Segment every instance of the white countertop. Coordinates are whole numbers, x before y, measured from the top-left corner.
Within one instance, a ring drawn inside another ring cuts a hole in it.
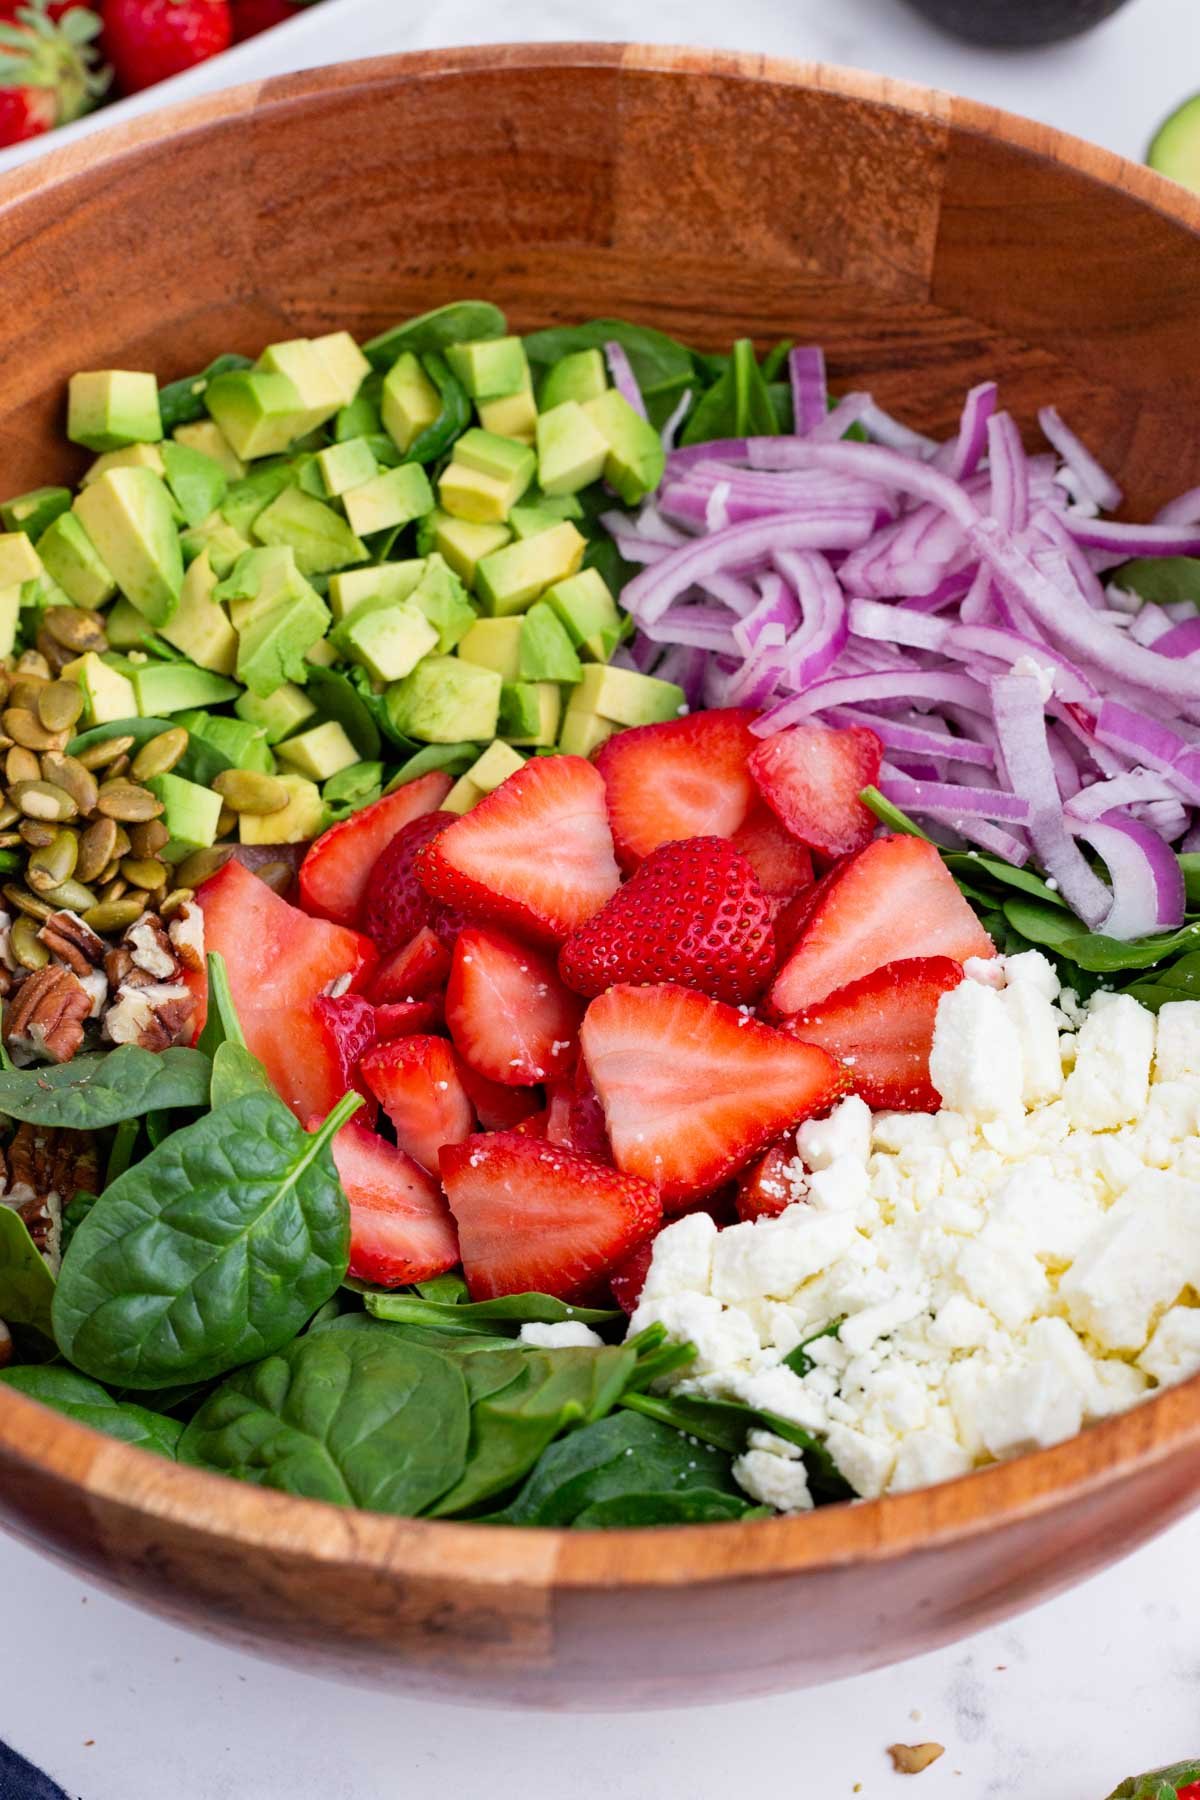
[[[1126,1773],[1200,1752],[1200,1620],[1195,1603],[1200,1515],[1104,1576],[1012,1624],[905,1666],[819,1691],[701,1711],[579,1717],[493,1712],[470,1721],[431,1704],[354,1691],[275,1669],[150,1620],[0,1538],[0,1733],[82,1800],[477,1800],[575,1800],[594,1785],[612,1800],[724,1800],[731,1794],[833,1800],[861,1785],[862,1800],[889,1800],[909,1792],[884,1755],[890,1741],[940,1740],[947,1754],[918,1779],[914,1800],[1101,1800]],[[445,0],[421,7],[398,0],[330,0],[310,16],[246,46],[224,65],[170,83],[173,96],[336,57],[482,41],[643,37],[726,47],[853,64],[970,95],[1036,117],[1138,158],[1160,118],[1200,82],[1199,0],[1137,0],[1090,37],[1037,54],[973,51],[933,33],[898,0],[691,0],[538,0]],[[324,42],[337,7],[336,53]]]

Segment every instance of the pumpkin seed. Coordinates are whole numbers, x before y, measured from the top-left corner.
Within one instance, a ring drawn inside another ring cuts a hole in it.
[[[71,795],[55,784],[40,779],[16,782],[10,790],[10,798],[26,817],[46,821],[64,821],[76,815],[78,809]]]
[[[117,826],[112,819],[101,816],[88,826],[80,837],[76,873],[80,880],[93,881],[114,857],[117,838]]]
[[[42,778],[62,788],[72,796],[81,814],[87,817],[94,811],[98,794],[98,786],[95,776],[76,758],[56,752],[47,752],[42,756],[40,766]]]
[[[223,803],[217,819],[215,830],[217,838],[229,836],[237,830],[238,816],[228,804]]]
[[[64,748],[65,738],[64,733],[47,730],[34,710],[16,706],[10,706],[4,710],[2,717],[5,731],[18,745],[37,751],[57,750]]]
[[[74,726],[82,713],[84,700],[83,692],[79,685],[72,681],[58,681],[50,684],[42,690],[37,699],[37,714],[42,724],[50,731],[61,732]]]
[[[0,849],[18,848],[23,840],[19,832],[4,831],[0,833]]]
[[[50,635],[57,643],[77,653],[106,650],[108,646],[101,615],[81,608],[57,606],[46,609],[42,622]]]
[[[115,762],[133,746],[135,739],[131,736],[116,736],[93,745],[80,753],[77,759],[85,768],[92,771],[102,769]]]
[[[130,851],[139,858],[156,857],[170,840],[169,830],[158,818],[142,823],[132,825],[128,833]]]
[[[194,898],[194,890],[186,887],[179,887],[166,894],[157,907],[160,917],[165,921],[172,917]]]
[[[189,740],[188,732],[183,727],[174,727],[148,740],[133,758],[130,771],[135,781],[144,781],[173,769],[187,751]]]
[[[91,907],[81,915],[85,924],[100,934],[113,933],[123,930],[138,920],[145,911],[144,898],[140,895],[135,898],[121,898],[110,901],[103,901]]]
[[[42,772],[39,760],[34,751],[15,745],[5,755],[5,778],[8,783],[40,779]]]
[[[131,886],[151,892],[162,884],[166,874],[166,865],[155,858],[126,857],[120,864],[120,873]]]
[[[3,889],[3,893],[10,903],[21,912],[40,921],[49,918],[55,909],[53,905],[37,898],[25,889],[13,884],[6,884]]]
[[[31,677],[44,682],[50,680],[50,671],[45,658],[38,651],[26,650],[17,661],[14,672],[17,677]]]
[[[100,889],[100,898],[105,903],[118,900],[125,896],[128,891],[130,884],[118,875],[114,878],[104,881]],[[145,894],[139,896],[144,902]]]
[[[6,800],[0,806],[0,830],[6,830],[15,823],[20,816],[19,809]]]
[[[277,894],[282,895],[288,891],[295,877],[295,871],[292,864],[281,860],[262,864],[255,871],[256,875]]]
[[[32,917],[24,916],[14,921],[10,935],[10,943],[13,955],[21,966],[31,971],[45,966],[49,961],[49,953],[38,937],[38,925]]]
[[[144,822],[162,815],[164,804],[145,788],[123,779],[108,779],[100,787],[96,808],[103,814],[122,822]]]
[[[212,785],[227,807],[236,813],[263,816],[283,810],[289,802],[289,791],[284,783],[275,777],[260,772],[232,768],[221,771],[214,779]]]
[[[37,893],[45,893],[73,877],[77,865],[79,840],[74,832],[63,829],[54,834],[49,844],[36,850],[29,859],[25,872],[28,883]]]
[[[19,839],[32,849],[43,848],[52,842],[57,832],[57,826],[47,822],[26,819],[19,828]]]
[[[53,903],[56,910],[67,909],[81,914],[96,903],[96,896],[90,887],[72,879],[68,879],[46,894],[45,898]]]
[[[215,845],[201,848],[193,852],[180,863],[175,872],[181,886],[193,890],[225,864],[233,854],[233,845]]]

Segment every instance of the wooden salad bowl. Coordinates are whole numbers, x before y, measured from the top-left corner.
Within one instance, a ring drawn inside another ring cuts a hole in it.
[[[976,104],[857,73],[707,53],[604,46],[514,47],[400,57],[283,78],[209,98],[90,138],[0,183],[0,310],[4,339],[0,464],[7,493],[74,473],[60,435],[63,381],[76,367],[150,367],[173,379],[223,351],[348,325],[363,337],[406,315],[465,294],[496,299],[519,328],[620,313],[713,348],[743,334],[823,343],[837,387],[870,387],[885,407],[936,435],[952,431],[965,389],[991,375],[1025,425],[1051,400],[1122,480],[1137,512],[1200,480],[1200,360],[1194,353],[1200,274],[1200,199],[1110,154]],[[161,1613],[280,1658],[382,1684],[463,1699],[604,1708],[724,1699],[839,1677],[930,1649],[1045,1597],[1125,1554],[1193,1505],[1200,1476],[1200,1379],[1052,1449],[933,1489],[788,1520],[606,1533],[522,1531],[354,1514],[175,1466],[68,1422],[13,1393],[0,1396],[0,1514],[11,1531]]]

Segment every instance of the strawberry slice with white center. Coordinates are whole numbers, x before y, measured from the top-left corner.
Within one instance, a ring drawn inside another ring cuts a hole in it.
[[[662,1207],[654,1189],[647,1183],[564,1148],[515,1132],[475,1136],[441,1154],[441,1176],[459,1234],[464,1273],[473,1301],[537,1290],[568,1302],[585,1302],[661,1223]]]
[[[541,1091],[530,1087],[515,1087],[492,1080],[478,1071],[464,1058],[460,1057],[460,1078],[475,1110],[480,1126],[486,1131],[513,1130],[542,1109]]]
[[[819,1045],[840,1059],[850,1071],[854,1089],[873,1110],[935,1111],[942,1100],[930,1081],[928,1065],[940,998],[965,979],[961,964],[946,956],[898,960],[887,964],[787,1019],[783,1028],[801,1040]]]
[[[759,800],[747,763],[758,741],[749,730],[756,713],[747,709],[718,709],[620,732],[607,740],[596,755],[596,767],[604,779],[616,852],[623,868],[632,870],[650,852],[668,841],[705,836],[733,837],[746,822]]]
[[[401,1003],[425,999],[444,988],[450,972],[450,952],[435,932],[425,925],[406,943],[382,959],[374,972],[371,983],[371,997],[378,1004]]]
[[[877,839],[833,870],[820,883],[791,954],[778,973],[769,994],[769,1008],[775,1017],[790,1016],[894,960],[946,956],[961,964],[969,958],[994,956],[995,948],[943,862],[935,844],[912,836],[899,835]]]
[[[732,842],[751,865],[765,894],[778,902],[789,900],[813,884],[814,875],[811,851],[788,832],[782,823],[765,804],[759,803],[751,811],[744,822],[732,835]]]
[[[421,881],[432,896],[474,918],[501,924],[542,941],[558,943],[603,907],[620,882],[605,804],[605,782],[588,761],[574,755],[532,759],[421,850],[417,863]]]
[[[883,755],[883,744],[875,733],[858,725],[837,731],[820,725],[799,725],[761,740],[749,759],[749,769],[765,800],[792,836],[828,857],[855,853],[871,841],[878,821],[858,796],[863,788],[877,783]]]
[[[826,1051],[796,1041],[738,1009],[666,983],[656,987],[617,987],[592,1002],[583,1021],[581,1040],[588,1070],[603,1107],[616,1167],[650,1181],[662,1195],[667,1211],[683,1211],[687,1201],[710,1193],[789,1128],[826,1109],[849,1087],[847,1072]]]
[[[565,987],[551,958],[493,927],[469,925],[461,931],[455,946],[446,997],[446,1021],[458,1053],[480,1074],[505,1086],[527,1086],[559,1078],[573,1070],[583,1002]]]
[[[300,901],[307,913],[348,926],[359,925],[361,908],[372,870],[383,850],[400,831],[414,819],[437,809],[451,788],[451,778],[440,771],[431,771],[326,830],[311,846],[299,870]]]
[[[439,1152],[444,1145],[460,1143],[472,1132],[475,1122],[473,1110],[459,1075],[457,1061],[450,1043],[439,1037],[417,1035],[398,1038],[379,1045],[362,1058],[361,1072],[370,1089],[383,1106],[395,1130],[399,1146],[425,1169],[437,1171]]]
[[[453,1219],[437,1181],[401,1150],[352,1117],[333,1139],[332,1151],[339,1179],[349,1201],[351,1225],[350,1276],[388,1288],[428,1279],[455,1267],[460,1257]]]

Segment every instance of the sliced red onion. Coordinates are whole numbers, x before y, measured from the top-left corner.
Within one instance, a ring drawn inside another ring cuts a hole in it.
[[[991,513],[1000,527],[1007,531],[1022,531],[1028,522],[1029,510],[1029,488],[1027,463],[1019,432],[1010,414],[1002,412],[989,417],[986,427],[989,467],[991,474]]]
[[[1153,647],[1156,654],[1174,659],[1188,658],[1200,652],[1200,616],[1193,616],[1171,626],[1153,640]]]
[[[776,476],[774,489],[760,477],[755,484],[739,477],[739,471],[733,471],[725,478],[701,477],[698,471],[685,481],[667,483],[659,491],[659,503],[666,518],[692,531],[716,531],[729,524],[761,519],[780,514],[833,520],[836,524],[849,516],[864,518],[867,536],[879,522],[879,508],[870,501],[837,500],[818,494],[806,494],[801,486]]]
[[[1055,407],[1047,406],[1039,409],[1038,418],[1043,434],[1061,456],[1075,477],[1079,490],[1099,507],[1111,511],[1119,507],[1124,497],[1121,488],[1103,468],[1074,432],[1066,425]]]
[[[871,406],[870,396],[864,393],[851,393],[842,397],[824,417],[812,425],[806,434],[807,441],[832,443],[840,440],[851,427],[863,422]]]
[[[842,591],[827,559],[818,553],[780,551],[775,556],[779,571],[792,590],[801,614],[801,623],[787,642],[784,669],[785,684],[794,689],[805,688],[827,675],[846,646],[849,634],[846,606]]]
[[[1190,822],[1191,811],[1178,797],[1173,799],[1141,803],[1132,809],[1135,818],[1169,843],[1173,843],[1185,833]]]
[[[861,420],[873,440],[892,450],[923,459],[931,458],[939,447],[933,439],[901,423],[876,404],[870,396],[866,396],[868,405]]]
[[[886,747],[898,752],[987,768],[994,766],[996,756],[988,745],[932,728],[936,722],[932,719],[926,729],[888,716],[853,707],[829,709],[825,716],[828,722],[841,726],[858,725],[874,730]]]
[[[1061,551],[1068,565],[1065,572],[1056,564],[1038,562],[1052,578],[1068,588],[1072,578],[1090,605],[1099,611],[1107,607],[1105,591],[1089,561],[1089,553],[1078,544],[1064,525],[1061,515],[1048,507],[1040,506],[1030,520],[1030,531]]]
[[[604,352],[610,376],[616,389],[639,416],[645,420],[647,414],[644,399],[625,350],[619,342],[609,341],[604,346]]]
[[[678,403],[664,423],[660,435],[664,449],[669,453],[674,449],[676,436],[691,406],[693,396],[690,388],[685,390]]]
[[[1161,508],[1155,516],[1154,524],[1174,526],[1186,526],[1200,523],[1200,487],[1195,487],[1176,497]]]
[[[996,382],[989,381],[977,385],[968,392],[963,407],[957,436],[939,448],[932,460],[934,466],[961,483],[975,472],[986,446],[988,421],[995,409],[998,391]]]
[[[1174,798],[1173,790],[1162,775],[1142,768],[1135,768],[1127,773],[1083,787],[1065,802],[1064,811],[1072,821],[1086,822],[1100,818],[1114,809],[1125,808],[1143,802]]]
[[[912,780],[890,772],[886,763],[881,772],[879,785],[886,798],[906,811],[940,817],[956,827],[962,818],[976,817],[1007,824],[1027,825],[1030,815],[1029,800],[1004,791],[936,781]]]
[[[868,535],[857,523],[837,532],[829,522],[782,514],[765,520],[732,526],[672,551],[660,562],[642,570],[623,588],[622,601],[628,612],[642,625],[654,621],[693,584],[703,585],[711,576],[746,572],[781,550],[852,548]]]
[[[676,645],[707,650],[713,653],[738,654],[739,648],[735,639],[729,614],[722,608],[695,603],[672,606],[660,618],[639,627],[644,636],[661,645]]]
[[[1084,674],[1052,648],[1031,637],[1004,627],[968,625],[952,626],[941,646],[946,655],[969,661],[976,656],[984,656],[1012,667],[1027,658],[1037,663],[1052,679],[1052,690],[1065,700],[1082,704],[1099,702],[1097,690]]]
[[[981,820],[963,818],[959,827],[960,835],[968,839],[990,854],[1017,867],[1022,867],[1028,862],[1030,855],[1029,845],[997,825]]]
[[[1078,513],[1069,511],[1060,515],[1064,525],[1078,543],[1088,548],[1109,552],[1123,559],[1142,556],[1194,556],[1200,552],[1200,526],[1163,524],[1140,525],[1085,517]]]
[[[1126,627],[1132,640],[1146,647],[1151,646],[1164,636],[1169,636],[1173,627],[1157,605],[1147,604],[1134,613],[1124,613]],[[1116,614],[1111,621],[1115,624],[1119,623],[1121,609],[1115,609]]]
[[[796,346],[789,353],[788,364],[793,404],[795,434],[803,436],[826,417],[828,410],[825,360],[823,350],[816,346]]]
[[[802,612],[798,600],[780,575],[772,573],[763,579],[763,596],[753,611],[733,624],[732,635],[736,647],[748,658],[758,646],[781,647],[802,622]]]
[[[882,642],[935,651],[940,649],[953,628],[951,622],[931,615],[906,611],[897,605],[888,605],[872,600],[852,598],[849,605],[849,627],[852,635]]]
[[[1122,813],[1115,810],[1079,827],[1078,835],[1091,844],[1107,867],[1112,883],[1111,905],[1094,928],[1124,942],[1181,926],[1185,915],[1185,885],[1182,871],[1174,852],[1155,831]]]
[[[1101,706],[1094,727],[1097,740],[1129,757],[1135,764],[1155,771],[1164,777],[1177,792],[1194,804],[1200,804],[1200,754],[1190,742],[1166,724],[1113,700],[1106,699]]]
[[[751,729],[756,735],[766,736],[834,707],[886,701],[905,703],[926,698],[933,704],[955,703],[982,710],[988,705],[985,691],[976,680],[956,672],[911,672],[837,677],[821,681],[774,708],[752,724]]]
[[[683,689],[688,710],[698,710],[703,704],[704,683],[709,654],[705,649],[679,646],[668,650],[655,670],[657,678],[675,683]]]
[[[730,575],[713,575],[706,578],[703,587],[706,593],[740,617],[746,616],[759,602],[760,596],[750,584]]]

